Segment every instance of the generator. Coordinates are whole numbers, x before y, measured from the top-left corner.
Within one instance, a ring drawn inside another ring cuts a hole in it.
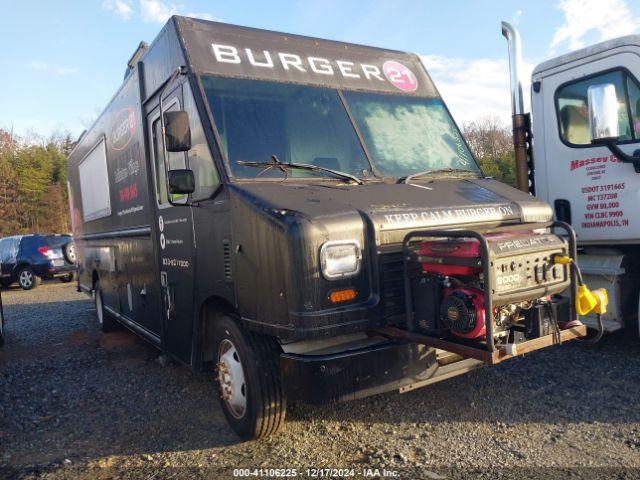
[[[537,229],[522,229],[521,225],[519,230],[502,229],[487,232],[469,231],[437,232],[416,232],[409,234],[405,240],[407,272],[419,272],[408,276],[407,306],[409,330],[422,334],[465,344],[500,345],[513,344],[557,333],[572,321],[572,295],[561,295],[572,290],[572,271],[569,265],[556,262],[555,257],[571,257],[573,238],[569,234],[569,239],[552,232],[549,228]]]

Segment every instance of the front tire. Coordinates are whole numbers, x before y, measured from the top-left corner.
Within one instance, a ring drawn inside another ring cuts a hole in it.
[[[38,285],[39,281],[37,277],[33,271],[30,267],[24,267],[19,270],[18,275],[18,283],[20,287],[24,290],[30,290],[34,288]]]
[[[259,439],[273,434],[279,430],[284,422],[286,411],[286,403],[281,382],[279,364],[280,349],[275,339],[246,331],[228,316],[223,316],[218,319],[214,331],[214,344],[217,366],[217,381],[222,409],[232,429],[244,440]]]
[[[99,280],[95,285],[94,290],[94,302],[96,310],[96,317],[100,328],[102,332],[109,332],[113,330],[117,327],[117,323],[106,311],[104,307],[103,296]]]

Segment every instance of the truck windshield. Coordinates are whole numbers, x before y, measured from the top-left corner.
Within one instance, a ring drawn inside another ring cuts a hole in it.
[[[346,91],[344,95],[374,163],[383,175],[393,177],[403,177],[423,171],[450,168],[480,172],[474,159],[441,99],[437,98],[425,98],[373,93]]]
[[[283,178],[283,173],[277,169],[261,169],[243,165],[242,162],[268,162],[274,155],[281,161],[314,165],[350,174],[360,178],[372,176],[371,166],[353,125],[337,91],[332,89],[263,81],[204,76],[202,83],[209,102],[221,143],[232,174],[237,178]],[[441,100],[437,99],[347,91],[344,96],[377,170],[386,177],[399,178],[432,169],[453,168],[480,172],[462,137]],[[290,170],[289,177],[316,177],[323,174],[316,171]]]
[[[240,178],[282,178],[283,174],[277,169],[263,169],[243,166],[237,162],[269,162],[274,155],[283,163],[289,162],[309,164],[344,172],[360,177],[370,174],[370,166],[340,98],[335,90],[280,83],[224,78],[208,76],[203,78],[202,83],[209,101],[223,149],[226,154],[232,174]],[[289,170],[289,177],[317,177],[323,173],[300,170]]]

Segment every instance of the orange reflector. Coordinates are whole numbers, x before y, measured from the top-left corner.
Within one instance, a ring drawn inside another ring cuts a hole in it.
[[[332,303],[338,303],[347,301],[352,300],[356,297],[357,293],[355,290],[350,288],[351,289],[336,290],[331,292],[329,298]]]

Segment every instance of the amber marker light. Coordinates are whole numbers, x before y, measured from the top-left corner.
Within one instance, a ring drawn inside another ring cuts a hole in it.
[[[349,301],[355,299],[357,295],[357,291],[352,288],[336,290],[330,292],[329,298],[332,303],[339,303]]]

